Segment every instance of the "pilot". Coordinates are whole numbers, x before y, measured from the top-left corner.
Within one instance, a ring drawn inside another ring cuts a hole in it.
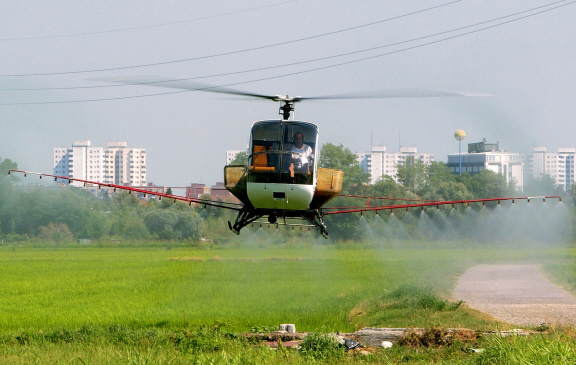
[[[294,173],[310,174],[310,164],[313,158],[313,152],[311,147],[303,143],[304,141],[304,137],[302,132],[296,132],[294,135],[294,143],[291,150],[292,154],[292,162],[290,167],[291,177],[294,177]]]

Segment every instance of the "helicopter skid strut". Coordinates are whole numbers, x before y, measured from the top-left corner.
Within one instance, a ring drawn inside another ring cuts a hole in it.
[[[250,209],[242,209],[239,213],[233,225],[231,221],[228,221],[228,226],[231,231],[238,235],[240,234],[240,230],[265,215],[273,216],[275,218],[271,221],[269,220],[270,225],[276,223],[277,212],[271,212],[263,211],[252,208]],[[319,229],[321,234],[324,238],[328,238],[328,234],[326,226],[323,221],[321,213],[317,210],[313,211],[307,211],[291,217],[289,218],[300,218],[306,220],[310,225]],[[285,219],[288,217],[281,215],[284,219],[284,226],[287,225]]]
[[[315,211],[311,213],[303,214],[302,213],[302,218],[307,221],[312,225],[319,229],[322,236],[326,239],[328,238],[328,234],[326,226],[323,221],[322,216],[318,210]]]
[[[241,229],[256,220],[264,216],[255,209],[246,209],[244,208],[239,212],[234,224],[233,226],[231,222],[232,221],[228,221],[228,225],[229,229],[237,235],[239,235]]]

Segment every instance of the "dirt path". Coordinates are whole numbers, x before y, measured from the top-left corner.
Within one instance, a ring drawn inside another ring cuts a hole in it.
[[[576,324],[576,298],[544,278],[536,265],[479,265],[469,269],[459,280],[453,295],[455,299],[465,301],[468,306],[488,314],[502,321],[524,325],[538,325],[542,323],[555,324]]]

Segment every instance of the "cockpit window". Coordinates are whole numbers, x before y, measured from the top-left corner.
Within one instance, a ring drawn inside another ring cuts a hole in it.
[[[317,134],[317,128],[311,124],[299,122],[290,122],[270,121],[257,123],[252,127],[251,146],[249,159],[250,173],[250,182],[273,183],[302,184],[313,184],[314,162]]]

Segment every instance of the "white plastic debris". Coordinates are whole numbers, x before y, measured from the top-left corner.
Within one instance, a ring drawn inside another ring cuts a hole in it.
[[[389,341],[382,341],[381,346],[383,348],[391,348],[393,345],[393,343]]]
[[[288,333],[296,333],[296,329],[294,324],[281,324],[279,327],[279,332],[285,331]]]

